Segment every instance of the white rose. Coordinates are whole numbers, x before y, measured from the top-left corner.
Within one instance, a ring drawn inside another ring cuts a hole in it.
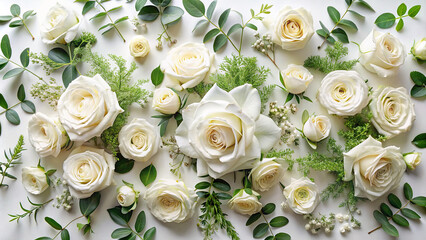
[[[317,98],[321,104],[323,106],[327,109],[329,114],[335,114],[339,116],[352,116],[361,112],[363,108],[367,106],[369,101],[369,89],[366,83],[360,75],[360,74],[355,71],[350,71],[338,70],[332,72],[325,76],[318,91]]]
[[[278,163],[276,158],[263,158],[262,161],[257,161],[253,169],[251,170],[250,175],[251,176],[253,189],[260,191],[266,191],[279,183],[284,174],[284,169],[282,164]]]
[[[421,157],[422,153],[420,152],[410,152],[412,153],[405,154],[404,157],[405,162],[407,166],[410,170],[413,170],[421,163],[422,159]]]
[[[300,65],[290,64],[286,69],[282,71],[282,75],[284,82],[285,87],[290,93],[295,94],[299,94],[305,91],[313,79],[313,76],[307,69]]]
[[[177,93],[171,89],[167,88],[159,88],[154,91],[153,98],[153,102],[152,107],[157,111],[164,114],[174,114],[180,109],[180,105],[181,105],[180,99]]]
[[[92,77],[80,76],[70,83],[66,90],[59,99],[57,108],[60,120],[69,136],[72,141],[80,141],[84,142],[94,137],[101,135],[103,131],[113,125],[114,122],[117,115],[123,111],[119,105],[116,94],[112,91],[110,87],[100,75]]]
[[[381,77],[387,77],[395,74],[399,67],[404,63],[406,54],[404,47],[399,40],[389,33],[384,33],[374,30],[373,30],[361,44],[360,49],[361,53],[360,62],[368,71],[375,73]]]
[[[299,179],[292,179],[290,184],[284,188],[283,193],[286,199],[286,205],[290,207],[295,213],[300,214],[308,214],[313,212],[317,206],[319,202],[319,198],[320,194],[318,188],[315,183],[308,178],[304,177]]]
[[[331,124],[329,118],[325,116],[321,115],[317,116],[313,115],[309,117],[309,118],[305,123],[303,127],[303,134],[310,140],[314,142],[318,142],[324,139],[329,135],[331,127]]]
[[[131,206],[136,200],[137,195],[135,191],[135,190],[128,186],[124,185],[125,186],[122,186],[118,189],[117,198],[118,203],[122,206],[125,207]]]
[[[403,157],[398,148],[394,146],[383,148],[381,143],[370,136],[370,137],[348,152],[344,154],[344,159],[345,181],[354,180],[355,196],[367,198],[372,201],[399,186],[399,184],[406,167]]]
[[[423,38],[419,41],[415,42],[414,46],[412,47],[411,52],[415,58],[426,61],[426,38]]]
[[[307,10],[303,8],[293,9],[289,6],[286,6],[278,12],[275,16],[271,15],[265,18],[263,22],[266,27],[272,32],[272,41],[280,46],[284,49],[289,51],[298,50],[304,48],[311,38],[314,32],[312,15]]]
[[[137,36],[136,36],[130,41],[129,46],[130,54],[134,57],[143,57],[147,56],[150,51],[150,46],[148,40],[143,36],[139,36],[141,35]]]
[[[229,208],[241,214],[251,215],[258,212],[262,209],[262,204],[260,203],[258,198],[260,195],[254,191],[252,191],[252,194],[248,194],[245,189],[242,189],[230,199],[228,203]]]
[[[113,176],[115,165],[115,157],[101,149],[92,148],[92,147],[81,146],[73,150],[69,156],[64,162],[63,167],[63,177],[70,187],[71,196],[72,195],[78,198],[86,198],[90,196],[95,192],[100,191],[110,186],[113,181]]]
[[[28,134],[30,143],[34,147],[36,152],[42,157],[50,156],[57,157],[61,150],[61,148],[67,144],[69,139],[65,131],[59,121],[50,118],[43,113],[37,112],[31,118],[28,123]]]
[[[55,44],[53,43],[65,44],[70,43],[75,38],[78,33],[79,28],[81,23],[82,16],[76,12],[73,8],[69,6],[65,6],[57,2],[53,7],[50,8],[41,26],[41,37],[43,42],[47,44]]]
[[[166,87],[173,88],[180,91],[183,89],[192,88],[196,86],[208,76],[210,72],[214,72],[214,54],[210,53],[203,43],[186,43],[170,50],[165,60],[161,64],[161,69],[165,74],[165,78],[162,84]]]
[[[185,221],[193,216],[197,199],[197,196],[192,188],[187,188],[183,181],[163,179],[155,183],[145,191],[144,198],[152,214],[158,219],[164,222],[174,222],[179,223]]]
[[[146,119],[139,118],[133,119],[130,123],[124,126],[119,133],[118,139],[120,152],[125,158],[132,159],[137,161],[144,162],[148,160],[157,153],[160,143],[160,137],[156,128],[145,120]]]
[[[25,189],[30,193],[36,195],[43,193],[49,186],[48,182],[47,181],[47,176],[44,174],[46,173],[42,168],[36,167],[25,167],[23,168],[22,169],[22,182]]]
[[[199,103],[193,103],[183,110],[183,121],[176,130],[176,140],[178,145],[182,152],[191,157],[198,159],[197,164],[197,174],[200,176],[209,175],[214,178],[218,178],[226,174],[237,170],[251,168],[255,159],[259,159],[261,153],[269,150],[276,144],[280,137],[281,130],[270,118],[260,114],[261,104],[258,91],[250,85],[247,84],[233,89],[229,93],[214,85]]]
[[[406,89],[402,87],[397,88],[389,87],[380,88],[375,91],[372,96],[372,100],[369,106],[373,116],[371,120],[373,124],[379,133],[385,135],[388,139],[403,132],[407,131],[411,128],[412,124],[416,117],[414,106]]]

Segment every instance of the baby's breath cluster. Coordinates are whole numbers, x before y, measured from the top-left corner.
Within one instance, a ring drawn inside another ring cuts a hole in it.
[[[168,138],[162,137],[163,146],[167,147],[169,151],[169,156],[172,160],[173,161],[169,163],[170,167],[170,170],[172,173],[180,178],[181,176],[180,167],[181,169],[182,165],[187,166],[187,167],[191,165],[193,161],[192,162],[193,158],[190,157],[181,152],[176,142],[176,140],[174,136],[172,136]]]
[[[262,35],[262,37],[259,33],[255,33],[254,36],[256,39],[256,40],[252,45],[253,48],[262,53],[266,55],[267,55],[271,52],[272,53],[274,53],[274,45],[272,41],[272,37],[270,34]]]
[[[31,95],[35,98],[39,98],[40,102],[44,102],[46,101],[52,108],[56,108],[58,100],[65,89],[61,86],[56,84],[56,83],[55,79],[51,78],[49,82],[50,83],[42,82],[38,82],[33,84],[30,91]]]
[[[71,210],[73,203],[74,200],[70,193],[67,182],[60,178],[57,178],[54,182],[54,186],[55,188],[59,187],[63,188],[63,190],[60,194],[56,195],[56,204],[53,204],[53,207],[55,207],[59,209],[61,206],[67,211]]]
[[[318,217],[316,217],[312,214],[308,214],[304,215],[304,219],[309,221],[308,222],[305,226],[305,229],[313,234],[317,234],[323,228],[325,233],[329,233],[334,230],[336,221],[336,215],[330,212],[329,216],[321,215],[320,213]]]
[[[299,132],[294,125],[290,122],[289,117],[290,114],[295,114],[297,110],[296,104],[289,104],[281,106],[278,106],[276,101],[270,102],[269,107],[269,115],[282,130],[281,135],[281,142],[289,145],[293,143],[297,145],[299,137]]]
[[[356,229],[360,227],[360,222],[348,214],[336,214],[336,218],[339,223],[342,223],[340,228],[340,232],[341,234],[352,231],[350,230],[352,229]],[[358,210],[357,209],[357,213],[360,214],[360,211]]]
[[[134,17],[135,18],[131,19],[131,22],[133,26],[133,30],[136,32],[140,30],[141,29],[145,31],[147,30],[146,24],[145,23],[141,23],[138,18]]]

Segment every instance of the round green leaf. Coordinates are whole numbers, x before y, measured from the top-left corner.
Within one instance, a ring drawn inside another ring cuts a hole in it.
[[[358,30],[358,28],[354,22],[350,20],[344,19],[342,19],[339,23],[339,25],[342,25],[350,28],[354,30]]]
[[[138,214],[135,224],[135,228],[136,232],[140,233],[141,232],[142,232],[145,227],[146,223],[146,216],[144,211],[142,211]]]
[[[156,228],[154,227],[153,227],[149,229],[144,233],[143,239],[146,240],[152,240],[154,237],[156,232]]]
[[[426,148],[426,133],[423,133],[418,135],[413,139],[412,143],[416,146],[420,148]]]
[[[390,208],[387,204],[383,203],[381,203],[380,208],[380,210],[385,216],[390,217],[393,215],[393,214]]]
[[[111,235],[111,238],[116,239],[124,238],[130,235],[131,233],[132,235],[132,230],[128,228],[119,228],[115,230],[114,230]]]
[[[146,0],[137,0],[135,4],[135,8],[138,13],[146,3],[148,1]]]
[[[270,221],[270,225],[273,227],[282,227],[288,224],[289,220],[286,217],[282,216],[278,216],[274,218]]]
[[[348,37],[346,33],[343,29],[339,28],[334,29],[331,33],[334,35],[334,36],[338,38],[340,42],[345,43],[349,43],[349,41]]]
[[[256,238],[260,238],[262,237],[267,233],[268,229],[268,224],[264,223],[262,223],[258,225],[254,228],[253,233],[253,237]]]
[[[338,23],[340,19],[340,14],[338,10],[332,6],[328,6],[327,9],[327,11],[330,17],[334,23]]]
[[[396,19],[394,15],[391,13],[383,13],[375,20],[375,24],[380,28],[382,28],[384,29],[392,27],[394,24]]]
[[[160,13],[159,12],[158,8],[154,6],[150,5],[148,6],[144,6],[140,11],[138,15],[141,20],[148,21],[152,21],[156,20]]]
[[[7,34],[5,34],[2,38],[0,46],[3,54],[7,59],[10,59],[12,54],[12,48],[11,50],[10,42],[9,38]]]
[[[70,235],[68,230],[66,229],[64,229],[61,233],[61,240],[70,240]]]
[[[397,9],[397,12],[398,16],[402,16],[406,13],[407,9],[407,7],[405,3],[403,3],[399,5]]]
[[[416,213],[416,212],[412,210],[407,208],[403,208],[402,210],[401,208],[401,214],[406,217],[410,219],[419,219],[422,217]]]
[[[413,191],[411,187],[408,183],[405,183],[403,187],[404,195],[407,200],[411,200],[413,197]]]
[[[231,187],[225,180],[221,179],[215,179],[212,184],[213,186],[214,187],[222,191],[226,191],[225,192],[230,190],[231,188]]]
[[[15,68],[13,69],[12,69],[7,72],[6,73],[3,77],[3,79],[8,79],[16,76],[22,73],[25,70],[22,68]]]
[[[421,86],[426,85],[426,76],[422,73],[417,71],[414,71],[410,72],[410,77],[415,84],[419,86]]]
[[[15,110],[11,109],[7,110],[5,114],[6,114],[6,118],[11,124],[18,125],[20,124],[20,119],[18,114]]]
[[[80,199],[79,204],[80,208],[80,212],[86,217],[90,216],[96,209],[100,203],[101,195],[99,192],[95,192],[89,197],[84,199]]]
[[[32,104],[32,102],[28,100],[25,100],[21,102],[21,107],[23,111],[30,114],[34,114],[36,112],[36,108],[34,104],[33,102]]]
[[[115,167],[114,171],[121,174],[126,173],[132,170],[133,166],[134,166],[135,160],[128,159],[123,157],[121,154],[117,154],[117,156],[119,160],[115,163]]]
[[[68,54],[64,49],[60,48],[55,48],[51,50],[50,50],[48,54],[48,57],[53,61],[57,63],[70,63],[70,58]]]
[[[399,19],[398,24],[397,22],[396,30],[399,31],[403,28],[404,24],[404,23],[403,19]]]
[[[392,220],[397,224],[404,227],[408,227],[409,225],[409,223],[405,218],[398,214],[396,214],[392,216]]]
[[[261,209],[262,213],[266,215],[270,214],[275,210],[276,206],[274,203],[269,203],[267,204]]]
[[[388,195],[388,200],[390,204],[394,207],[399,209],[400,208],[402,207],[402,204],[400,200],[395,194],[392,193]]]
[[[411,200],[411,202],[417,205],[422,207],[426,207],[426,197],[422,196],[418,196],[420,197],[416,197]]]
[[[17,92],[17,96],[18,100],[22,101],[21,102],[25,100],[26,97],[25,92],[24,86],[22,83],[19,87]]]
[[[251,215],[247,221],[246,224],[246,226],[248,226],[255,222],[261,217],[261,213],[256,213],[252,215]]]
[[[140,173],[140,179],[145,186],[147,186],[154,181],[155,181],[157,174],[157,172],[155,166],[152,164],[150,164],[150,165],[143,169]]]
[[[285,233],[278,233],[277,235],[276,233],[274,240],[291,240],[291,236],[289,234]]]
[[[45,221],[52,227],[57,230],[61,230],[62,228],[62,226],[53,219],[49,217],[45,217]]]
[[[220,30],[216,28],[211,29],[209,32],[207,32],[203,39],[203,43],[204,43],[208,41],[220,33]]]
[[[195,185],[195,188],[198,189],[205,189],[209,187],[210,187],[210,183],[205,181],[204,182],[200,182]]]
[[[412,7],[411,7],[408,12],[408,15],[413,18],[418,14],[421,8],[421,5],[416,5]]]
[[[159,85],[163,82],[164,78],[164,74],[161,69],[159,65],[158,67],[153,70],[151,74],[151,82],[152,82],[154,86],[158,86]]]
[[[231,10],[230,8],[226,9],[220,16],[218,22],[218,24],[220,28],[224,28],[223,27],[225,24],[229,16],[229,14]]]
[[[383,230],[388,234],[392,236],[397,237],[399,236],[399,232],[398,231],[393,225],[388,222],[384,224],[382,224],[382,226]]]
[[[179,7],[173,6],[169,6],[165,8],[161,17],[161,19],[162,23],[166,25],[171,24],[177,23],[181,18],[184,13],[184,11]]]
[[[184,7],[188,13],[189,14],[194,17],[202,17],[205,13],[205,7],[203,3],[199,0],[183,0],[183,3]]]
[[[214,52],[217,52],[219,50],[226,44],[227,40],[226,36],[223,34],[221,34],[217,36],[214,41],[213,46]]]
[[[413,86],[410,92],[411,96],[417,98],[425,97],[426,95],[426,88],[422,86],[418,86],[417,85]]]
[[[5,99],[3,95],[3,94],[0,93],[0,107],[5,108],[3,109],[7,109],[8,107],[7,101]]]
[[[122,213],[122,207],[116,206],[118,207],[111,208],[107,210],[110,217],[115,223],[121,226],[127,226],[127,224],[130,220],[132,216],[132,211],[129,212],[125,214]]]
[[[62,74],[62,80],[65,87],[66,89],[70,83],[79,76],[79,74],[77,70],[76,66],[72,65],[68,65],[64,70]]]
[[[10,10],[11,14],[16,17],[20,15],[20,6],[16,4],[12,4],[14,5],[11,5]]]

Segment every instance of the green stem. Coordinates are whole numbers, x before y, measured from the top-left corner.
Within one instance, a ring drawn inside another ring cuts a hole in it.
[[[61,229],[52,239],[52,240],[56,238],[61,232],[67,228],[70,224],[79,219],[85,217],[83,214],[82,216],[78,216],[80,217],[75,218],[72,220]]]
[[[95,0],[102,9],[103,9],[106,14],[106,15],[109,19],[112,25],[116,30],[124,42],[126,42],[125,38],[123,36],[112,19],[108,12],[105,8],[99,1],[100,0]]]
[[[4,113],[13,108],[17,106],[22,103],[20,100],[19,102],[15,104],[1,112],[0,111],[0,115],[4,114]]]
[[[409,200],[405,205],[398,209],[399,210],[395,212],[392,216],[392,217],[388,217],[388,221],[391,220],[393,216],[397,214],[403,209],[411,202]],[[381,224],[379,227],[377,227],[369,232],[367,233],[370,234],[383,227],[382,226]]]
[[[19,16],[18,16],[22,22],[28,33],[31,35],[33,41],[34,39],[35,41],[35,38],[31,32],[30,31],[27,25],[26,24],[24,19],[23,19]]]
[[[218,26],[214,23],[208,18],[207,17],[206,15],[202,15],[208,20],[208,22],[211,24],[221,32],[228,40],[232,45],[237,52],[238,52],[240,56],[241,55],[241,51],[234,43],[230,38],[223,30],[223,29]]]
[[[137,236],[142,240],[144,239],[135,231],[134,231],[128,223],[126,223],[129,229]]]
[[[268,221],[265,216],[262,212],[260,212],[263,218],[268,226],[268,228],[272,236],[274,236],[273,231],[272,233],[272,229]]]
[[[36,77],[40,80],[46,83],[47,84],[42,77],[39,76],[30,70],[26,67],[24,67],[21,65],[17,63],[12,60],[7,58],[4,56],[0,54],[0,57],[7,60],[13,64],[23,69]]]

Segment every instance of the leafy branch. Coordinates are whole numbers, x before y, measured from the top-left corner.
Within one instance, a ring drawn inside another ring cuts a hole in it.
[[[410,73],[410,77],[412,81],[413,81],[415,85],[412,88],[410,92],[411,96],[417,98],[421,98],[426,96],[426,76],[422,73],[417,71],[413,71]]]
[[[261,210],[261,211],[250,216],[246,223],[246,227],[252,224],[262,217],[265,223],[261,223],[256,226],[253,231],[253,238],[263,238],[268,232],[268,230],[270,234],[264,239],[267,240],[279,239],[282,240],[290,240],[291,238],[289,234],[281,232],[277,234],[274,234],[272,228],[276,228],[283,227],[288,224],[289,220],[283,216],[279,216],[275,217],[269,221],[267,219],[265,215],[269,215],[269,214],[273,213],[276,208],[275,203],[267,203]]]
[[[29,10],[23,13],[22,18],[20,15],[21,11],[20,6],[16,4],[12,4],[10,8],[10,11],[11,15],[0,16],[0,23],[3,22],[8,22],[15,18],[19,19],[14,21],[9,24],[9,27],[14,28],[22,26],[24,26],[27,32],[31,35],[33,41],[35,39],[33,35],[30,31],[28,27],[26,22],[29,17],[36,15],[36,14],[33,10]]]
[[[13,153],[11,149],[9,149],[9,156],[6,151],[4,151],[4,155],[7,161],[6,163],[2,162],[0,162],[0,172],[1,176],[0,187],[7,187],[8,185],[3,183],[6,177],[12,179],[16,180],[16,177],[8,173],[7,172],[8,169],[22,163],[22,162],[18,160],[20,159],[22,155],[22,151],[24,151],[23,144],[24,146],[24,140],[23,135],[20,135],[18,142],[14,148]]]
[[[40,209],[52,201],[54,200],[52,199],[51,199],[43,203],[35,203],[30,200],[28,196],[27,198],[28,202],[33,206],[31,209],[28,209],[24,208],[21,202],[19,203],[20,207],[24,212],[25,213],[19,214],[7,214],[12,218],[8,221],[10,222],[15,221],[19,222],[19,220],[26,217],[27,216],[31,216],[31,214],[34,214],[34,219],[36,223],[37,221],[37,214]]]
[[[407,14],[407,7],[405,3],[401,3],[398,7],[397,9],[397,13],[398,17],[391,13],[384,13],[379,16],[375,21],[375,23],[379,28],[386,29],[392,27],[395,23],[397,19],[398,21],[397,25],[395,30],[399,31],[403,28],[404,24],[404,22],[403,18],[407,17],[408,16],[412,18],[414,18],[419,12],[421,8],[421,5],[416,5],[410,8]]]
[[[111,208],[107,210],[110,217],[115,223],[123,227],[124,228],[119,228],[114,230],[111,235],[111,239],[136,239],[136,237],[142,240],[151,240],[155,237],[156,230],[155,226],[149,229],[143,234],[143,237],[140,236],[144,229],[146,224],[146,216],[144,211],[141,211],[138,215],[135,222],[134,229],[130,226],[129,222],[132,216],[132,210],[124,215],[122,211],[122,207],[118,206],[117,207]]]

